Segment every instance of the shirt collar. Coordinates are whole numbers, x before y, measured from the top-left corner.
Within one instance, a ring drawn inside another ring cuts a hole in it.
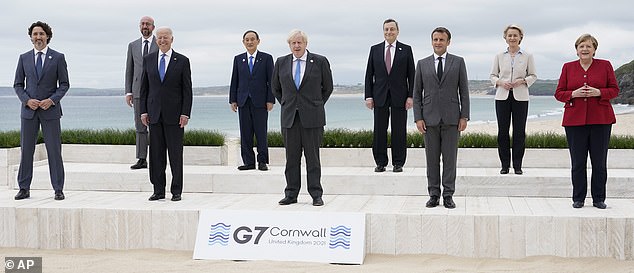
[[[253,55],[249,54],[248,50],[246,53],[248,59],[250,56],[253,56],[254,59],[258,58],[257,57],[258,50],[257,50],[252,54]]]
[[[166,58],[168,58],[168,60],[171,56],[173,52],[173,50],[171,49],[169,50],[167,50],[169,51],[164,54],[166,54]],[[163,54],[163,52],[159,50],[158,53],[160,59]]]
[[[306,49],[305,52],[299,59],[305,62],[306,62],[307,58],[308,51]],[[296,61],[297,59],[293,54],[293,61]]]
[[[521,46],[517,53],[519,54],[523,54],[523,53]],[[505,52],[504,51],[505,54],[509,53],[509,49],[508,46]]]
[[[384,49],[387,49],[388,45],[390,45],[387,40],[384,42]],[[391,44],[393,48],[396,48],[396,43],[399,41],[397,40],[396,40]]]
[[[444,54],[443,52],[443,55],[438,55],[435,53],[433,54],[435,59],[438,59],[438,57],[442,57],[445,61],[448,53],[447,50]]]
[[[148,41],[148,44],[150,47],[153,42],[154,36],[150,36],[150,37],[146,39],[142,36],[141,37],[142,43],[143,45],[146,40]]]
[[[34,48],[34,55],[37,55],[38,52],[42,52],[44,56],[45,55],[46,56],[48,50],[48,46],[46,46],[43,50],[39,51],[38,50]]]

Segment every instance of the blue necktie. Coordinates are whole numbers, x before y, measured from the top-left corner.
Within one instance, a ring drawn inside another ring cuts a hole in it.
[[[41,52],[37,52],[36,68],[36,72],[38,79],[40,79],[42,75],[42,70],[43,66],[42,57],[43,53]]]
[[[161,81],[162,82],[164,78],[165,74],[165,66],[166,66],[165,62],[165,58],[166,54],[164,52],[161,56],[161,58],[159,66],[159,73]]]
[[[299,90],[300,85],[301,81],[301,59],[297,59],[296,62],[296,72],[294,76],[294,81],[297,89]]]
[[[249,63],[248,63],[250,72],[252,75],[253,69],[253,65],[254,67],[253,60],[253,56],[250,56],[249,59]]]

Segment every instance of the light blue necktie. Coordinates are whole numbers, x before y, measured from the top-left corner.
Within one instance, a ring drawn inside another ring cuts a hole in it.
[[[299,90],[300,85],[301,81],[301,59],[297,59],[296,62],[296,72],[294,76],[294,79],[296,87]]]
[[[163,53],[160,61],[159,68],[159,73],[161,81],[162,82],[164,78],[165,74],[165,66],[166,66],[165,62],[165,58],[166,54],[164,53]]]
[[[36,68],[36,72],[38,79],[40,79],[42,75],[42,70],[43,66],[42,57],[43,53],[41,52],[37,52]]]
[[[253,56],[250,56],[249,59],[249,63],[248,63],[250,72],[252,75],[253,69],[253,65],[254,67],[253,60]]]

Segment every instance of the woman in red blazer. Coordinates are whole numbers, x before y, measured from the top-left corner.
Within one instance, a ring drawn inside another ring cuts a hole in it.
[[[572,61],[564,64],[554,97],[565,104],[562,126],[564,125],[571,158],[572,168],[571,172],[573,188],[573,208],[583,208],[587,192],[587,177],[586,170],[588,153],[589,153],[592,167],[591,184],[591,193],[593,200],[593,206],[603,210],[607,207],[605,203],[607,172],[607,154],[612,125],[616,120],[610,100],[616,97],[619,91],[613,68],[609,61],[593,58],[598,45],[597,40],[589,34],[583,34],[576,40],[575,46],[579,60]]]

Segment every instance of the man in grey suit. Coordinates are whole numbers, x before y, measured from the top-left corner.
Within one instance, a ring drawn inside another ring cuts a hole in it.
[[[285,197],[279,201],[279,205],[288,205],[297,202],[297,198],[301,185],[301,161],[302,149],[306,159],[307,183],[308,191],[312,198],[314,206],[323,206],[324,202],[322,198],[323,190],[320,182],[321,174],[320,153],[319,149],[322,142],[324,129],[326,122],[324,105],[333,91],[333,84],[332,75],[329,63],[326,57],[312,53],[307,50],[308,38],[306,34],[299,30],[292,30],[287,40],[292,53],[277,59],[274,67],[271,85],[273,94],[280,103],[281,107],[281,129],[285,144],[286,158],[286,165],[285,174],[287,185],[285,189]]]
[[[62,115],[61,100],[69,89],[69,83],[67,67],[64,55],[48,47],[52,36],[52,30],[48,24],[39,21],[34,23],[29,27],[28,32],[35,49],[20,55],[15,75],[14,89],[22,104],[21,111],[21,131],[20,135],[21,157],[18,175],[19,193],[15,196],[15,200],[30,198],[30,187],[33,171],[33,159],[38,133],[41,127],[47,153],[51,183],[55,193],[53,199],[58,200],[66,199],[63,193],[64,179],[64,170],[61,152],[61,133],[60,120]]]
[[[456,207],[452,197],[455,191],[456,168],[459,133],[466,129],[469,118],[470,107],[468,85],[468,80],[464,58],[447,53],[447,48],[450,44],[451,34],[447,28],[439,27],[432,31],[432,43],[434,54],[417,62],[414,84],[414,113],[417,129],[424,134],[426,155],[428,190],[430,198],[426,205],[428,207],[435,207],[439,205],[439,198],[441,194],[440,160],[441,156],[443,164],[442,181],[443,189],[442,194],[444,207],[452,209]]]
[[[143,63],[143,57],[150,53],[156,52],[158,48],[155,37],[152,33],[155,27],[153,17],[145,16],[140,19],[139,27],[142,37],[129,43],[127,53],[125,80],[125,98],[126,102],[129,106],[134,108],[134,117],[136,133],[136,154],[137,162],[129,168],[134,169],[138,169],[147,168],[148,138],[148,132],[147,127],[140,121],[140,92]]]

